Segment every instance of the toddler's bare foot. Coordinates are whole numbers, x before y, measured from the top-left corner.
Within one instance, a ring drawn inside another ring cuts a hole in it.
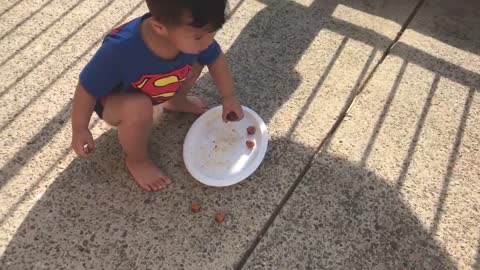
[[[129,160],[127,157],[126,164],[135,181],[144,189],[148,191],[157,191],[161,190],[165,188],[172,183],[170,179],[149,159],[141,160]]]
[[[177,96],[168,101],[163,104],[164,109],[177,112],[183,112],[190,113],[198,115],[202,114],[208,110],[208,105],[205,99],[200,98],[195,96]]]

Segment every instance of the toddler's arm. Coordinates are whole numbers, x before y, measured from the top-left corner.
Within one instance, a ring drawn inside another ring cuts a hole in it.
[[[214,62],[208,66],[211,75],[217,87],[219,93],[222,98],[223,108],[223,120],[225,121],[232,120],[237,121],[243,119],[243,111],[239,101],[236,97],[234,92],[233,79],[224,54],[221,51],[220,54]],[[231,113],[235,115],[234,119],[228,119],[227,116],[232,114]]]
[[[92,152],[94,148],[94,142],[93,137],[89,129],[89,124],[95,105],[96,101],[95,97],[91,96],[80,83],[78,83],[75,94],[73,102],[72,121],[72,147],[75,152],[80,156],[85,158],[89,157]],[[87,148],[83,147],[87,144]]]

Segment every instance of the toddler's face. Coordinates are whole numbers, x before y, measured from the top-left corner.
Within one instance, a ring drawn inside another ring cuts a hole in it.
[[[209,28],[198,28],[188,25],[184,25],[180,26],[177,26],[168,30],[168,35],[171,41],[181,52],[189,54],[198,54],[202,51],[207,49],[214,41],[214,32],[209,32]]]

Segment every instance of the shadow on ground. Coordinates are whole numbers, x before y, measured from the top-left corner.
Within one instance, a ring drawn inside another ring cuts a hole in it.
[[[376,175],[359,164],[324,152],[317,160],[281,213],[256,250],[252,260],[246,264],[246,269],[402,269],[458,269],[456,263],[452,261],[447,251],[437,243],[411,210],[396,188],[388,184],[386,180]]]
[[[175,186],[162,193],[147,193],[140,190],[128,177],[114,131],[109,131],[97,139],[97,153],[103,153],[88,161],[75,159],[55,181],[32,208],[3,254],[0,263],[8,269],[26,269],[34,267],[51,269],[80,267],[88,269],[109,267],[113,269],[137,269],[143,267],[173,269],[182,268],[182,260],[173,266],[171,256],[181,256],[181,250],[199,250],[203,257],[209,255],[213,243],[222,239],[222,230],[235,230],[236,219],[225,225],[218,225],[213,222],[211,205],[233,198],[238,199],[236,195],[245,184],[222,189],[216,189],[202,186],[189,177],[179,158],[167,161],[177,163],[167,167],[176,169],[170,172],[175,179]],[[311,189],[303,204],[308,204],[307,210],[297,212],[288,228],[292,233],[301,231],[301,239],[278,239],[279,245],[288,244],[288,250],[299,250],[303,255],[291,260],[314,260],[313,268],[350,269],[375,262],[379,265],[403,267],[407,269],[416,269],[427,260],[434,263],[422,265],[427,269],[453,269],[454,265],[447,254],[429,235],[412,212],[408,209],[395,187],[388,186],[384,180],[356,165],[325,154],[321,160],[329,160],[313,176],[319,179],[305,184]],[[167,135],[163,141],[161,127],[155,131],[153,156],[157,159],[166,149],[174,156],[180,156],[182,138],[176,139]],[[191,214],[189,207],[191,198],[200,198],[205,209],[198,215]],[[170,115],[181,129],[187,129],[192,119]],[[336,258],[346,258],[341,265],[327,265]],[[311,214],[320,209],[327,215]],[[261,209],[252,209],[252,217]],[[287,143],[275,140],[274,144]],[[243,252],[238,249],[238,257]],[[198,269],[202,269],[203,265],[197,265]],[[242,204],[241,198],[237,203]]]
[[[8,269],[77,267],[129,269],[147,267],[156,268],[164,261],[166,270],[187,267],[189,258],[184,255],[194,252],[196,257],[219,260],[208,257],[215,251],[221,254],[221,249],[230,244],[221,241],[226,230],[237,232],[239,226],[249,227],[245,220],[254,220],[258,211],[266,210],[260,207],[251,210],[250,216],[233,217],[229,225],[219,226],[210,219],[218,205],[240,203],[248,199],[238,195],[242,189],[249,188],[253,194],[258,181],[256,176],[245,183],[229,188],[213,189],[202,186],[190,178],[183,165],[181,146],[185,135],[194,118],[187,116],[169,115],[161,126],[155,130],[153,138],[153,157],[176,181],[175,187],[158,194],[144,193],[132,182],[126,172],[114,130],[103,134],[97,141],[97,152],[93,160],[85,161],[76,159],[66,168],[34,206],[13,237],[1,258],[0,265],[6,265]],[[310,220],[308,212],[298,214],[292,222],[308,228],[304,236],[310,239],[311,247],[302,246],[297,242],[291,246],[305,252],[304,259],[308,261],[309,256],[322,256],[313,260],[318,263],[332,261],[337,257],[347,258],[344,265],[349,267],[376,262],[413,269],[425,258],[430,258],[424,269],[450,269],[455,267],[447,252],[436,243],[405,204],[396,188],[388,186],[383,179],[357,165],[325,154],[322,159],[336,161],[318,171],[318,179],[311,191],[319,197],[308,198],[311,205],[324,205],[333,214],[327,219]],[[298,87],[303,78],[294,69],[300,58],[321,29],[328,29],[349,38],[362,41],[381,51],[388,47],[390,39],[366,29],[330,17],[339,3],[402,23],[395,13],[395,4],[385,11],[384,6],[373,7],[365,1],[315,1],[308,7],[289,1],[263,1],[268,5],[251,20],[227,53],[233,67],[240,96],[246,105],[256,110],[268,122]],[[400,44],[397,53],[401,57],[468,86],[480,82],[479,75],[429,55],[405,44]],[[2,169],[7,175],[0,182],[1,187],[30,160],[61,128],[68,116],[70,103],[33,138],[42,138],[39,144],[27,145]],[[310,156],[317,150],[293,143],[289,138],[271,141],[271,148],[264,163],[256,174],[269,173],[287,159],[286,151],[290,151],[300,157]],[[211,81],[206,76],[199,81],[200,92],[217,101]],[[206,209],[198,216],[188,212],[192,198],[200,198]],[[289,179],[280,181],[271,177],[267,179],[272,187],[289,183]],[[257,232],[252,229],[249,234],[241,236],[254,238]],[[331,173],[339,171],[342,177],[334,178]],[[326,205],[324,200],[326,196],[334,198]],[[243,250],[237,250],[239,260]],[[328,76],[328,68],[321,78]],[[324,235],[332,238],[325,242]],[[341,179],[357,180],[347,182]],[[421,56],[415,58],[413,52]]]

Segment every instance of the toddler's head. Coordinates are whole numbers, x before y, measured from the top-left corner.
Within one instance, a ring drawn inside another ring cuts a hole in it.
[[[214,32],[221,28],[226,19],[225,16],[226,0],[145,0],[152,16],[152,28],[156,33],[169,39],[178,49],[184,53],[197,54],[206,49],[213,42]]]

